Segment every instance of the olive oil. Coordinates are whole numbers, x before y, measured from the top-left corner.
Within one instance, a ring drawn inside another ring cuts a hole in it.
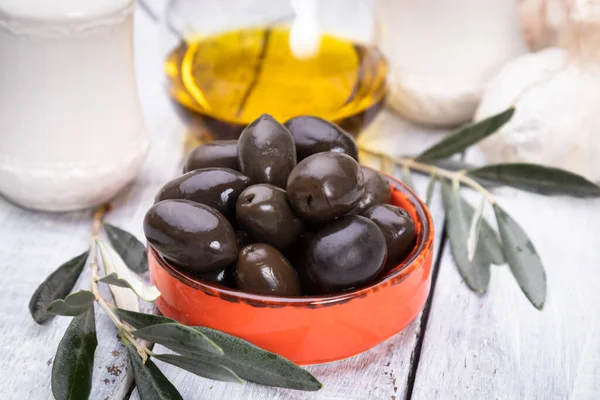
[[[330,35],[322,35],[317,50],[307,57],[296,57],[289,44],[290,32],[288,28],[249,28],[183,42],[170,53],[165,65],[170,95],[194,134],[206,140],[236,138],[245,126],[264,113],[269,113],[280,122],[299,115],[315,115],[335,122],[355,134],[371,121],[383,103],[386,91],[387,63],[376,47],[369,47]]]

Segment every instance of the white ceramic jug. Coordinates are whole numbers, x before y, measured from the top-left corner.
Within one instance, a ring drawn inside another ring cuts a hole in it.
[[[135,177],[146,153],[149,143],[137,96],[133,64],[132,41],[133,0],[0,0],[0,193],[11,201],[29,208],[52,211],[63,211],[91,207],[107,201]]]

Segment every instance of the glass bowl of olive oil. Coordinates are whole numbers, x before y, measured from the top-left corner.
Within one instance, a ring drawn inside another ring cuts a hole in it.
[[[282,122],[299,115],[314,115],[335,122],[355,136],[372,121],[382,106],[386,93],[387,63],[376,45],[377,27],[372,0],[172,0],[167,7],[165,26],[169,36],[170,48],[164,67],[169,95],[192,134],[202,140],[235,139],[246,125],[265,112]]]

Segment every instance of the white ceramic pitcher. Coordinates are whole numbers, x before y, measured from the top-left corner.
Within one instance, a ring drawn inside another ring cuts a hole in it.
[[[52,211],[63,211],[91,207],[107,201],[135,177],[148,148],[148,139],[137,96],[133,64],[132,41],[133,0],[0,0],[0,193],[11,201],[29,208]]]

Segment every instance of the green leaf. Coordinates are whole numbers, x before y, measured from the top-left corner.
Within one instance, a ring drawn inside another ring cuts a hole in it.
[[[123,260],[128,267],[133,271],[140,274],[145,273],[148,269],[147,255],[145,246],[132,234],[108,223],[104,223],[104,227],[110,242],[113,247]]]
[[[194,329],[175,322],[165,323],[152,325],[133,331],[132,335],[138,338],[150,341],[154,343],[158,343],[176,352],[183,354],[203,355],[208,354],[220,356],[223,355],[223,350],[210,339],[202,333]]]
[[[411,175],[410,169],[406,166],[405,166],[401,169],[402,173],[402,179],[401,179],[404,184],[411,189],[413,189],[413,185]]]
[[[87,311],[93,305],[95,298],[94,294],[90,291],[82,290],[69,295],[64,299],[59,299],[54,301],[48,305],[47,310],[48,313],[56,315],[69,316],[77,316]]]
[[[578,197],[600,197],[600,186],[592,182],[581,176],[561,169],[532,164],[522,163],[508,163],[506,164],[497,164],[469,170],[467,175],[477,178],[481,178],[501,183],[522,190],[536,193],[544,195],[564,195]]]
[[[309,372],[277,354],[266,351],[244,340],[213,329],[202,327],[194,327],[211,339],[224,350],[225,355],[221,364],[233,370],[242,378],[262,385],[309,391],[321,390],[322,384],[313,376]]]
[[[155,286],[148,286],[143,283],[132,275],[126,278],[120,277],[116,271],[104,277],[97,280],[103,283],[133,290],[137,296],[148,302],[154,302],[161,294]]]
[[[154,325],[172,323],[176,323],[176,321],[172,319],[162,316],[143,313],[130,311],[131,310],[125,310],[121,308],[116,308],[113,310],[118,317],[132,326],[137,329],[142,329]]]
[[[243,379],[268,386],[311,391],[319,390],[323,385],[307,371],[288,360],[278,355],[262,349],[242,339],[206,327],[193,327],[207,336],[223,349],[224,355],[220,357],[195,356],[194,358],[209,364],[218,364],[230,369]],[[114,310],[119,317],[134,327],[139,329],[156,324],[160,324],[174,321],[166,317],[132,312],[120,309]]]
[[[127,349],[130,362],[131,363],[135,382],[141,400],[173,400],[184,399],[173,385],[150,359],[143,363],[141,358],[132,344],[124,338],[123,340]]]
[[[391,176],[395,176],[396,165],[393,159],[392,159],[388,157],[382,157],[380,160],[380,167],[383,172]]]
[[[178,367],[201,377],[220,381],[240,383],[246,382],[240,378],[234,371],[221,365],[206,363],[190,357],[170,354],[156,354],[152,356],[154,358]]]
[[[45,279],[36,290],[32,296],[29,303],[29,311],[35,322],[42,325],[54,316],[47,314],[47,308],[50,303],[55,300],[65,298],[73,288],[86,263],[89,252],[87,251],[61,265],[60,267]]]
[[[462,199],[460,195],[458,187],[452,187],[446,182],[442,180],[442,192],[444,204],[446,212],[446,229],[452,253],[459,271],[463,279],[470,288],[479,293],[483,293],[487,290],[490,279],[490,267],[491,261],[482,249],[484,247],[478,246],[473,261],[469,261],[467,251],[468,229],[469,223],[471,218],[467,216],[462,208]]]
[[[511,119],[516,109],[510,108],[503,112],[478,122],[468,124],[460,128],[441,141],[426,150],[419,155],[415,160],[422,161],[427,161],[444,159],[454,154],[459,153],[464,151],[472,145],[492,134]]]
[[[497,232],[493,229],[483,216],[481,219],[480,236],[477,242],[477,249],[484,252],[492,263],[496,265],[502,265],[506,263],[506,260],[504,256],[503,247]],[[461,197],[461,208],[467,220],[472,221],[475,211],[471,205]]]
[[[131,279],[137,279],[128,269],[119,255],[114,249],[100,240],[96,240],[97,245],[100,252],[103,263],[105,275],[109,276],[114,273],[120,276],[126,276]],[[115,303],[118,307],[128,309],[134,311],[139,311],[139,305],[136,293],[129,289],[122,288],[117,286],[111,285],[109,288],[113,296]]]
[[[87,400],[91,391],[94,356],[97,343],[95,324],[94,307],[89,307],[86,312],[73,318],[58,346],[52,369],[51,386],[55,400]]]
[[[432,174],[428,183],[426,190],[426,205],[429,206],[430,204],[433,193],[437,180],[436,176]]]
[[[540,258],[534,246],[529,238],[522,228],[499,206],[495,203],[494,208],[506,258],[513,275],[517,281],[522,291],[534,306],[538,309],[542,309],[545,301],[547,288],[545,271]]]
[[[481,226],[484,206],[487,199],[482,198],[479,205],[471,219],[471,222],[469,228],[469,232],[467,242],[467,247],[468,257],[469,261],[473,261],[481,230]]]

